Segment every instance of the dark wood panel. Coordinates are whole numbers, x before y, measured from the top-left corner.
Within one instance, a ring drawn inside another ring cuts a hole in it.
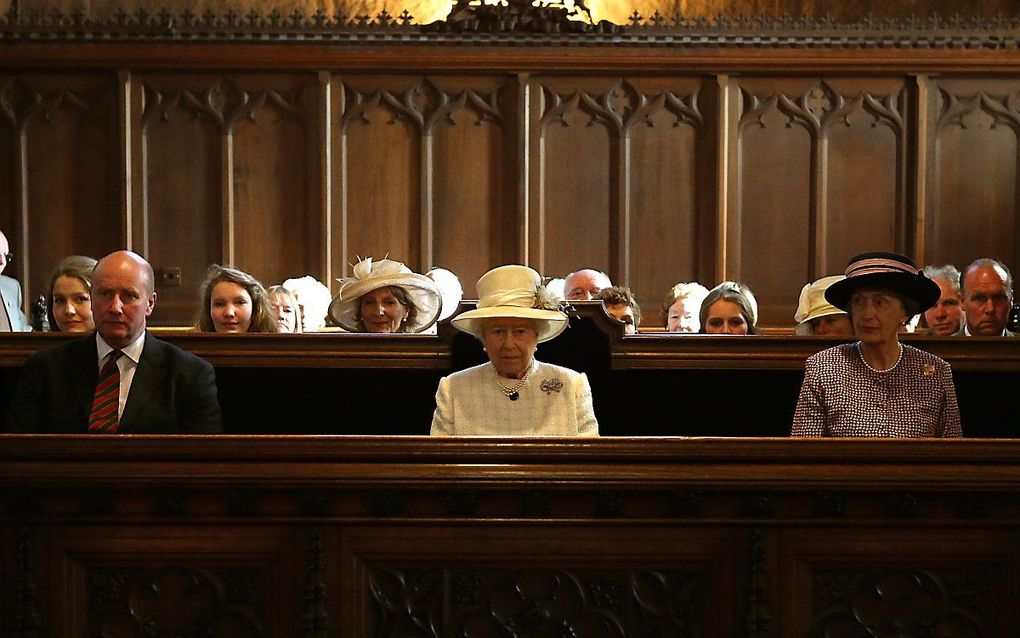
[[[373,78],[342,77],[343,110],[337,133],[339,155],[333,164],[341,175],[341,190],[338,194],[341,223],[340,232],[345,235],[346,253],[342,256],[345,275],[358,256],[371,256],[378,259],[388,255],[416,270],[420,269],[421,198],[422,192],[422,134],[425,120],[422,78],[380,76]]]
[[[475,281],[494,265],[520,262],[516,225],[516,172],[518,152],[515,147],[517,127],[515,121],[517,95],[513,85],[502,78],[466,78],[430,78],[429,82],[438,95],[440,106],[432,114],[429,124],[432,166],[432,196],[433,222],[427,236],[432,240],[432,258],[424,266],[441,266],[459,274],[467,298],[476,298]]]
[[[932,95],[931,133],[932,161],[935,177],[929,188],[926,257],[927,263],[953,263],[962,268],[978,257],[998,257],[1014,269],[1020,262],[1017,239],[1019,202],[1017,193],[1020,114],[1015,95],[1020,88],[1017,78],[984,79],[940,79],[935,82],[936,95]]]
[[[734,173],[740,201],[727,220],[733,238],[728,244],[726,277],[749,284],[759,303],[759,323],[770,325],[790,325],[795,309],[800,287],[811,275],[812,218],[816,211],[812,195],[813,153],[818,138],[809,118],[796,119],[779,108],[780,100],[795,100],[808,92],[813,84],[811,80],[745,79],[740,82],[741,96],[737,166]],[[719,282],[708,282],[709,287]]]
[[[170,529],[126,526],[115,530],[100,526],[68,526],[45,536],[37,549],[47,569],[67,575],[50,581],[39,597],[39,606],[47,611],[50,632],[69,637],[150,632],[169,634],[209,632],[214,635],[248,636],[288,634],[297,624],[302,604],[300,561],[304,541],[296,530],[223,526]],[[170,517],[175,510],[174,495],[166,494],[159,504]]]
[[[230,131],[233,141],[233,264],[269,285],[310,273],[319,278],[323,269],[323,234],[310,231],[320,225],[318,152],[318,82],[311,76],[292,75],[288,76],[248,76],[238,80],[238,89],[248,96],[244,104],[233,111]]]
[[[630,206],[629,279],[617,283],[631,287],[643,311],[643,325],[660,325],[659,308],[666,291],[680,281],[710,280],[714,277],[715,233],[716,140],[714,134],[717,104],[715,86],[704,78],[693,78],[680,82],[640,78],[630,81],[647,105],[632,119],[627,132],[630,138]]]
[[[782,584],[782,598],[792,603],[783,607],[778,629],[784,633],[808,629],[807,635],[827,635],[842,630],[881,632],[896,623],[899,631],[915,634],[931,631],[960,636],[988,636],[1009,635],[1020,623],[1016,607],[989,605],[990,601],[1007,599],[1020,593],[1017,575],[1018,559],[1015,534],[994,530],[947,530],[918,524],[905,539],[882,529],[833,530],[823,538],[798,530],[780,532],[779,579]],[[903,517],[910,519],[914,507],[935,505],[930,500],[903,495],[907,498],[890,499],[885,506],[904,505]]]
[[[532,81],[531,149],[532,181],[529,250],[529,262],[545,276],[562,277],[580,268],[594,268],[607,272],[611,278],[621,279],[621,274],[613,271],[622,266],[617,246],[620,209],[618,200],[620,171],[620,121],[627,99],[620,79],[612,78],[541,78]]]
[[[134,78],[136,90],[142,92],[144,102],[141,113],[136,114],[139,136],[134,152],[134,163],[142,182],[141,201],[136,204],[140,211],[135,227],[135,250],[143,254],[156,270],[158,300],[150,321],[155,325],[189,325],[199,302],[198,287],[209,264],[221,262],[224,256],[223,199],[225,122],[230,110],[238,107],[237,95],[224,77],[215,75],[147,75]],[[163,286],[162,277],[164,270],[177,268],[182,272],[178,286]]]
[[[400,635],[421,625],[468,636],[493,635],[498,628],[572,628],[579,635],[670,633],[699,629],[702,635],[732,635],[747,624],[776,636],[895,627],[922,636],[934,623],[944,635],[1007,636],[1017,626],[1020,554],[1015,541],[1019,529],[1017,441],[700,439],[489,440],[364,437],[251,437],[205,436],[102,437],[84,436],[6,436],[0,453],[0,630],[67,636],[95,635],[102,626],[132,636],[141,624],[174,635],[310,635],[309,627],[343,636]]]
[[[913,246],[906,244],[906,230],[913,222],[913,216],[908,220],[906,206],[907,170],[907,138],[915,131],[908,131],[909,102],[903,79],[826,80],[828,109],[824,117],[823,132],[827,142],[821,160],[825,162],[824,217],[816,231],[817,256],[815,262],[814,278],[843,272],[849,259],[863,252],[883,250],[913,253]]]
[[[23,175],[23,184],[12,184],[11,198],[17,201],[19,191],[28,211],[27,245],[21,242],[17,232],[22,224],[11,225],[8,237],[22,261],[12,265],[10,275],[21,276],[25,296],[30,299],[43,293],[50,271],[59,260],[70,254],[101,255],[122,244],[123,233],[116,185],[119,181],[116,88],[110,76],[92,75],[32,75],[1,80],[0,99],[15,130],[3,152],[13,164],[13,175]]]

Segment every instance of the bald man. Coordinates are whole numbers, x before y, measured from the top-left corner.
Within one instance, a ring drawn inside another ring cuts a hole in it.
[[[41,433],[146,434],[213,433],[222,431],[222,422],[213,367],[208,362],[152,337],[145,328],[156,303],[153,269],[140,255],[127,251],[119,251],[102,258],[94,269],[91,304],[97,331],[87,337],[39,351],[27,360],[8,418],[7,431]]]
[[[567,275],[564,282],[565,299],[575,301],[585,301],[593,299],[602,289],[612,287],[612,283],[609,277],[603,272],[592,269],[581,269]]]

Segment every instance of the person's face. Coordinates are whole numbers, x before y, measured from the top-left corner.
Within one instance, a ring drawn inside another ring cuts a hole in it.
[[[850,310],[856,335],[864,344],[876,344],[896,342],[898,333],[903,323],[908,319],[904,305],[897,296],[886,290],[865,288],[854,292],[850,300]]]
[[[980,266],[967,272],[964,278],[964,287],[965,295],[963,307],[970,334],[976,336],[997,336],[1002,334],[1010,308],[1010,299],[1002,278],[994,267]]]
[[[564,286],[566,300],[581,301],[591,300],[601,289],[610,285],[601,274],[595,271],[586,269],[574,273],[565,281]]]
[[[210,306],[209,310],[214,328],[217,333],[241,333],[248,332],[250,328],[252,311],[252,300],[250,294],[241,286],[233,282],[223,281],[215,284],[210,295]]]
[[[705,328],[707,334],[715,334],[746,335],[748,331],[748,324],[742,313],[740,305],[730,301],[721,299],[712,304],[707,313]]]
[[[842,313],[838,313],[815,318],[809,321],[813,335],[832,336],[854,336],[853,326],[848,316]]]
[[[270,303],[276,317],[279,327],[280,333],[291,333],[295,332],[296,326],[296,310],[291,304],[287,297],[280,293],[272,293],[269,297]]]
[[[55,282],[51,292],[53,315],[57,325],[57,329],[62,332],[90,332],[95,328],[89,292],[84,282],[78,278],[64,275],[58,278]]]
[[[533,321],[519,318],[498,318],[487,320],[482,331],[482,343],[491,362],[501,376],[519,378],[531,364],[534,354],[537,349],[538,332]]]
[[[388,287],[384,287],[363,294],[360,301],[360,313],[363,324],[367,332],[380,333],[393,333],[400,332],[403,323],[408,315],[408,308],[401,303]]]
[[[612,316],[625,324],[625,334],[630,335],[636,333],[636,329],[633,311],[628,304],[618,304],[606,305],[606,311]]]
[[[116,348],[126,347],[142,334],[146,325],[146,318],[153,312],[156,296],[143,265],[123,253],[113,253],[98,264],[93,274],[92,311],[97,330],[107,343]]]
[[[946,336],[951,335],[959,330],[962,318],[962,301],[960,293],[952,288],[945,279],[939,278],[934,280],[939,287],[941,292],[936,305],[924,313],[927,324],[934,334]]]
[[[667,332],[680,333],[697,333],[700,329],[699,317],[700,309],[700,304],[695,303],[688,298],[680,298],[669,308],[666,327]]]
[[[3,272],[8,262],[7,255],[10,251],[10,248],[8,240],[4,234],[0,231],[0,273]]]

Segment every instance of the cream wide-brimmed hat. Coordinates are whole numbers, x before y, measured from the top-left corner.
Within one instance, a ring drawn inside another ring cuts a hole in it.
[[[364,331],[363,325],[359,325],[358,314],[361,296],[379,288],[394,286],[403,289],[417,310],[416,317],[407,319],[406,332],[418,333],[428,328],[438,319],[442,304],[440,290],[434,282],[424,275],[415,273],[402,263],[388,259],[373,261],[371,257],[366,257],[353,266],[353,276],[336,280],[341,284],[340,291],[329,305],[329,313],[336,323],[346,330],[353,332]]]
[[[559,309],[558,301],[551,296],[542,284],[542,279],[538,272],[529,267],[521,265],[506,265],[492,269],[479,278],[476,287],[479,297],[477,309],[465,312],[453,318],[452,325],[458,329],[481,339],[484,320],[496,318],[519,318],[536,320],[538,328],[538,343],[545,342],[559,335],[568,325],[567,315]]]
[[[794,332],[798,335],[812,335],[810,321],[820,317],[837,314],[847,314],[842,310],[835,307],[825,299],[825,291],[831,285],[846,278],[844,275],[836,275],[821,278],[804,286],[800,294],[798,308],[793,318],[798,322]]]

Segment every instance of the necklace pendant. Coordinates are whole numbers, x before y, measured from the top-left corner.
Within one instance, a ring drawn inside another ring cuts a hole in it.
[[[510,400],[514,401],[518,400],[519,396],[520,396],[518,391],[514,390],[507,395]]]

